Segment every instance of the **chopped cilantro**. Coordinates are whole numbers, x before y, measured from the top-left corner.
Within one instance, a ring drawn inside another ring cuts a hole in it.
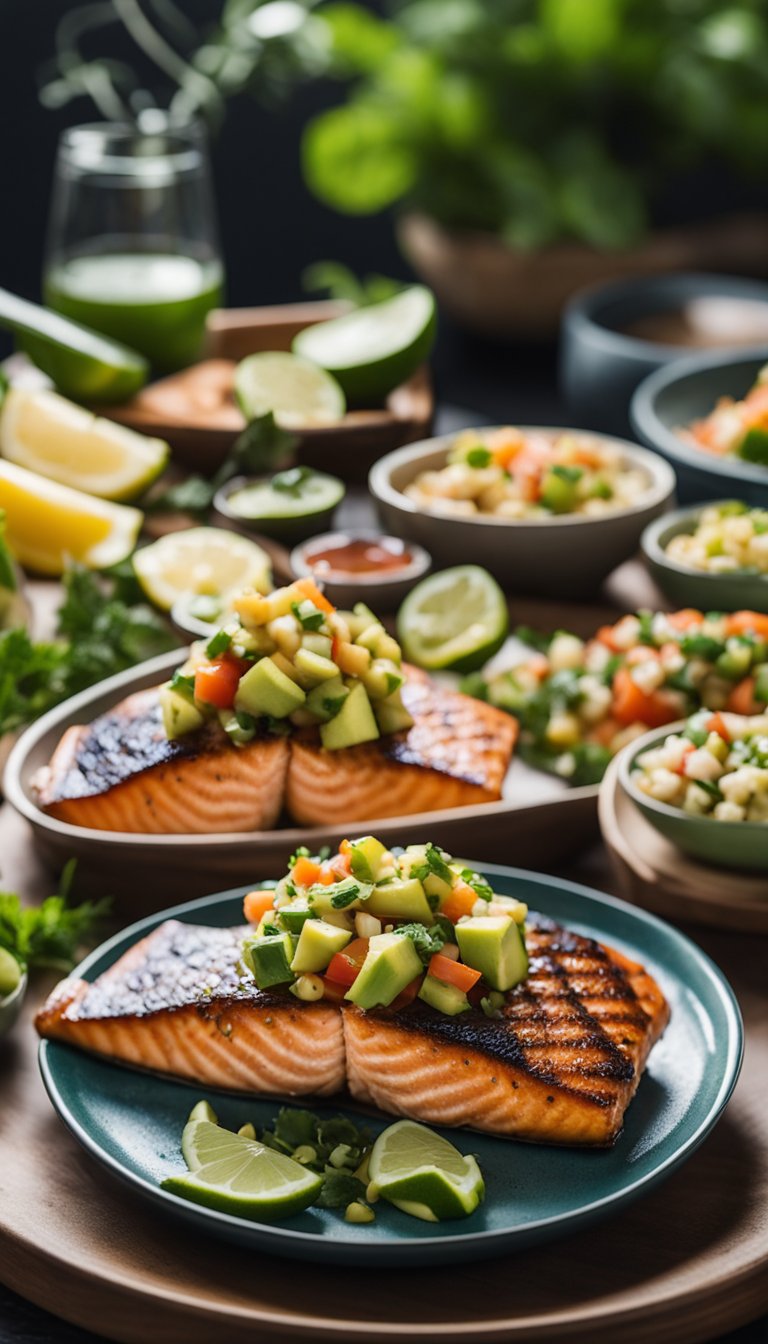
[[[75,869],[75,859],[70,859],[63,870],[58,893],[49,897],[38,906],[23,908],[19,896],[14,893],[0,892],[0,945],[12,954],[22,966],[50,967],[62,971],[71,970],[78,951],[97,923],[108,913],[110,902],[108,897],[96,902],[87,901],[77,905],[70,904],[70,895]]]
[[[468,868],[464,868],[461,872],[461,876],[464,882],[469,885],[478,897],[484,901],[488,902],[492,899],[494,894],[492,889],[485,879],[479,874]]]
[[[221,654],[229,650],[232,642],[232,636],[227,631],[222,629],[217,632],[208,642],[206,646],[206,656],[210,659],[214,659]]]
[[[291,610],[305,631],[317,632],[323,625],[325,620],[325,613],[321,610],[310,600],[306,599],[300,603],[291,602]]]
[[[410,939],[424,965],[428,964],[432,955],[442,949],[447,940],[441,926],[436,923],[429,928],[419,923],[410,923],[398,926],[394,931],[396,935]]]
[[[492,455],[489,449],[481,445],[469,449],[465,456],[466,464],[473,468],[486,468],[492,463]]]

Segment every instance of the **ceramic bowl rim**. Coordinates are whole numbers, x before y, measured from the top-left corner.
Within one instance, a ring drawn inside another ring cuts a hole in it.
[[[651,521],[644,530],[640,540],[641,549],[649,562],[684,576],[708,581],[715,584],[737,580],[761,581],[768,584],[768,573],[748,573],[738,570],[723,572],[712,572],[689,566],[669,557],[661,543],[661,538],[668,529],[677,528],[678,523],[689,522],[695,523],[706,509],[733,502],[733,500],[720,499],[682,508],[666,513]],[[692,535],[692,531],[682,528],[672,535]]]
[[[432,557],[426,549],[418,544],[374,529],[350,527],[336,529],[317,535],[297,544],[290,552],[290,566],[299,577],[313,577],[313,571],[303,554],[307,547],[326,542],[341,536],[346,536],[351,539],[376,542],[384,540],[397,542],[410,551],[413,558],[408,565],[390,573],[337,573],[321,577],[322,582],[332,587],[358,587],[371,589],[403,583],[416,582],[426,574],[432,565]]]
[[[232,493],[248,485],[269,482],[277,472],[266,473],[239,474],[224,482],[216,491],[211,505],[215,510],[230,521],[257,530],[260,523],[273,521],[262,516],[249,516],[238,512],[231,507],[228,499]],[[322,471],[310,466],[308,470],[314,474],[326,477],[341,486],[341,493],[337,501],[320,509],[296,516],[296,521],[310,518],[315,514],[318,518],[331,513],[342,504],[347,493],[347,484],[339,477],[330,472]]]
[[[649,481],[647,491],[636,503],[595,515],[555,515],[538,518],[501,518],[490,515],[462,517],[428,511],[422,508],[392,484],[392,474],[398,467],[418,463],[420,459],[443,449],[447,452],[452,443],[464,430],[458,430],[424,439],[394,450],[378,460],[370,471],[368,481],[370,491],[377,500],[410,515],[417,515],[439,524],[457,525],[484,528],[508,528],[522,532],[525,528],[535,532],[552,527],[561,528],[595,526],[629,520],[659,506],[675,494],[675,474],[668,462],[659,453],[613,434],[561,426],[515,425],[524,434],[538,432],[552,435],[573,434],[615,445],[633,465],[645,471]],[[501,425],[482,425],[475,428],[481,434],[509,427]]]

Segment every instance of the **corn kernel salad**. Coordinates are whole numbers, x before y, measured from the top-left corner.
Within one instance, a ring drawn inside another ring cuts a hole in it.
[[[544,432],[527,432],[511,427],[490,431],[466,430],[453,441],[445,468],[420,473],[403,492],[424,511],[462,517],[521,519],[568,514],[595,515],[639,504],[651,484],[645,472],[627,465],[620,449],[588,435],[571,432],[554,435]]]
[[[489,678],[477,673],[465,679],[463,689],[514,715],[521,722],[520,754],[536,767],[550,771],[578,786],[600,781],[610,760],[623,746],[654,727],[662,727],[701,708],[747,715],[768,713],[768,616],[746,610],[726,615],[687,609],[673,613],[638,612],[600,629],[589,641],[562,630],[543,637],[528,629],[517,630],[517,636],[533,647],[529,660]]]
[[[709,415],[678,431],[680,438],[716,456],[734,456],[753,463],[768,466],[768,363],[760,371],[756,381],[743,400],[737,401],[730,397],[722,397]]]
[[[668,736],[662,744],[640,754],[635,762],[632,778],[637,787],[650,798],[682,810],[689,815],[708,815],[719,821],[768,821],[768,712],[751,716],[700,711],[688,719],[683,733]]]
[[[713,573],[768,574],[768,510],[750,508],[736,500],[704,508],[699,516],[694,531],[673,537],[665,548],[666,556],[687,568]]]

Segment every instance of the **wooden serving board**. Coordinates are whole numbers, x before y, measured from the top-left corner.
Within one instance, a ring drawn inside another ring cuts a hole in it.
[[[200,1238],[146,1206],[135,1194],[108,1178],[61,1126],[47,1100],[38,1074],[31,1011],[49,985],[35,980],[28,999],[26,1020],[0,1046],[0,1278],[7,1286],[79,1326],[126,1344],[205,1344],[222,1337],[235,1344],[282,1340],[384,1343],[405,1336],[421,1342],[460,1340],[473,1344],[594,1344],[596,1339],[633,1344],[699,1344],[768,1310],[768,1108],[764,1105],[767,1053],[763,950],[743,934],[704,934],[701,944],[718,960],[738,992],[748,1032],[745,1068],[725,1117],[700,1150],[669,1181],[611,1222],[552,1245],[449,1272],[400,1270],[386,1275],[359,1269],[348,1272],[278,1259],[255,1261],[252,1253]],[[0,814],[0,845],[4,883],[37,898],[48,888],[29,846],[5,809]]]
[[[710,867],[688,856],[668,841],[645,819],[620,787],[617,762],[613,761],[600,788],[598,808],[601,831],[611,859],[621,894],[627,899],[668,919],[683,919],[718,927],[768,935],[768,879],[765,875]]]

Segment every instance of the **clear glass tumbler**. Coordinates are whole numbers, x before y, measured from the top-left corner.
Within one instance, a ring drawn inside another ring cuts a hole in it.
[[[199,125],[177,127],[163,123],[150,131],[130,125],[99,123],[72,127],[61,136],[54,181],[43,282],[45,301],[50,307],[143,353],[158,373],[187,366],[200,355],[207,313],[222,301],[223,277],[205,132]]]

